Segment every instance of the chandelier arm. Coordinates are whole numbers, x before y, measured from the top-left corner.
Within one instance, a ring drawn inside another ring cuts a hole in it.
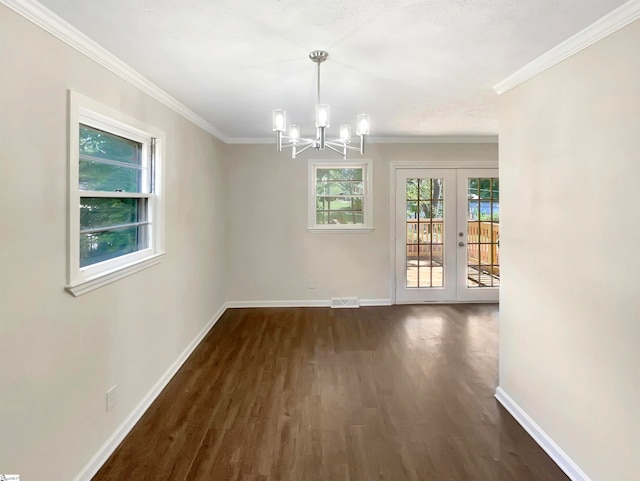
[[[356,147],[339,142],[333,141],[329,141],[325,143],[325,145],[343,148],[345,148],[349,150],[357,151],[361,150],[357,147]]]
[[[312,143],[316,141],[315,139],[307,138],[300,138],[296,137],[298,145],[299,144],[304,144],[309,142],[313,142]],[[293,137],[282,135],[283,139],[290,139]],[[289,145],[293,144],[293,142],[290,144]]]
[[[282,144],[283,149],[284,148],[295,147],[303,147],[308,145],[312,147],[315,143],[315,141],[309,140],[303,140],[295,143],[291,142],[293,143]]]
[[[344,152],[340,150],[339,150],[330,144],[329,143],[325,143],[325,147],[326,147],[331,150],[337,153],[342,156],[344,156]]]
[[[310,143],[303,148],[299,150],[296,151],[296,155],[297,155],[305,151],[314,146],[315,142],[311,142],[313,143]]]

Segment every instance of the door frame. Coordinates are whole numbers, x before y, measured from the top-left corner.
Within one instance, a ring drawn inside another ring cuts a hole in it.
[[[396,171],[404,169],[498,169],[498,159],[491,161],[461,160],[449,162],[441,161],[408,161],[396,160],[390,162],[389,181],[389,187],[390,195],[389,199],[390,211],[389,234],[389,270],[390,274],[389,279],[389,292],[391,304],[396,304],[396,237],[397,233],[396,224]],[[495,301],[456,301],[457,303],[472,302],[489,302],[493,303]],[[442,301],[441,303],[449,303],[452,301]],[[439,303],[438,301],[433,301],[433,303]]]

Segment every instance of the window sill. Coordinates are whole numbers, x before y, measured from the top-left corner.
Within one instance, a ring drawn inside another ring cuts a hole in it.
[[[311,233],[318,234],[318,233],[325,234],[365,234],[370,233],[374,231],[374,229],[370,227],[310,227],[306,229]]]
[[[121,279],[160,263],[165,254],[161,253],[143,259],[122,267],[96,275],[92,278],[85,280],[66,286],[65,289],[75,297],[79,296]]]

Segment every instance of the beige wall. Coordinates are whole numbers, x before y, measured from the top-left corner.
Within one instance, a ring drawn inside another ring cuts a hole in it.
[[[635,218],[639,208],[640,150],[640,22],[635,22],[501,97],[500,142],[502,280],[500,334],[500,385],[594,481],[636,481],[640,472],[640,377],[637,370],[640,365],[640,308],[639,285],[640,261],[635,244],[640,237],[640,222]]]
[[[219,309],[224,303],[224,170],[225,146],[197,127],[0,4],[0,214],[0,473],[20,473],[22,481],[71,480]],[[160,264],[77,298],[65,292],[67,261],[67,93],[68,88],[166,131],[166,257]],[[116,382],[118,386],[118,405],[108,414],[105,409],[105,391]]]
[[[276,153],[273,145],[232,146],[229,168],[226,203],[227,211],[228,274],[229,278],[228,301],[299,300],[325,300],[335,297],[355,296],[364,299],[388,300],[390,296],[390,165],[391,161],[417,161],[455,164],[462,161],[495,162],[497,158],[497,144],[370,144],[364,157],[373,159],[374,209],[374,232],[365,234],[320,234],[307,232],[307,158],[341,160],[330,152],[315,153],[291,160],[289,152]],[[315,279],[315,289],[308,289],[308,279]]]
[[[384,300],[389,298],[389,161],[451,162],[468,161],[492,162],[498,158],[496,144],[370,145],[367,156],[374,161],[374,232],[369,234],[311,234],[307,232],[307,157],[293,161],[286,153],[275,154],[273,145],[227,146],[20,16],[0,4],[0,138],[0,290],[0,472],[20,473],[24,481],[72,480],[226,301],[319,300],[345,296]],[[66,292],[68,210],[67,137],[67,93],[69,89],[165,131],[166,256],[160,264],[76,298]],[[118,387],[118,404],[112,411],[105,412],[105,392],[115,383]],[[315,279],[316,289],[307,289],[308,278]]]
[[[374,160],[375,232],[362,235],[314,235],[307,232],[307,160],[291,160],[286,153],[276,154],[273,146],[226,146],[170,110],[0,4],[0,196],[0,306],[0,472],[20,473],[24,481],[72,480],[227,300],[325,300],[333,296],[355,296],[371,299],[389,299],[389,161],[496,161],[497,145],[373,145],[368,156]],[[165,131],[166,256],[161,264],[76,298],[65,292],[67,261],[67,93],[70,89]],[[118,405],[105,413],[105,392],[115,383],[118,387]],[[315,278],[317,289],[307,290],[307,279]]]
[[[374,161],[374,232],[370,234],[312,234],[307,231],[307,158],[293,160],[267,146],[224,146],[206,133],[8,9],[0,7],[0,222],[0,471],[21,473],[23,480],[71,480],[226,301],[323,300],[337,296],[389,299],[389,161],[495,160],[496,145],[370,145],[367,156]],[[640,43],[640,22],[636,22],[503,96],[501,126],[502,229],[501,386],[594,481],[633,481],[640,469],[639,377],[640,306],[637,278],[640,262],[632,242],[640,236],[640,224],[633,218],[638,206],[637,185],[640,175],[640,57],[634,53]],[[64,291],[67,263],[67,93],[68,88],[166,131],[166,257],[161,264],[75,299]],[[117,382],[119,405],[105,413],[105,391]],[[317,288],[306,288],[311,277]]]

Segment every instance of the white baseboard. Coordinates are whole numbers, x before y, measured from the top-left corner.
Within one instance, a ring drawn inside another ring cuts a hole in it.
[[[328,300],[273,300],[251,301],[231,301],[226,303],[227,308],[258,308],[281,307],[331,307],[331,300],[327,299]],[[386,306],[391,305],[391,299],[359,299],[360,306]]]
[[[228,308],[259,307],[330,307],[330,300],[301,300],[296,301],[235,301],[225,303],[184,350],[174,362],[100,448],[72,481],[90,481],[95,475],[147,410],[176,373]],[[360,306],[383,306],[392,304],[389,299],[361,299]]]
[[[572,481],[592,481],[584,472],[540,427],[500,386],[496,390],[495,397],[500,403],[529,434],[551,458],[565,473]]]
[[[261,301],[231,301],[226,304],[228,308],[253,308],[286,307],[330,307],[330,300],[263,300]]]
[[[392,305],[391,299],[360,299],[359,302],[360,302],[360,306],[388,306]]]
[[[73,481],[90,481],[114,451],[139,420],[187,359],[200,343],[210,330],[225,312],[228,306],[224,304],[179,356],[150,390],[131,412],[74,479]]]

